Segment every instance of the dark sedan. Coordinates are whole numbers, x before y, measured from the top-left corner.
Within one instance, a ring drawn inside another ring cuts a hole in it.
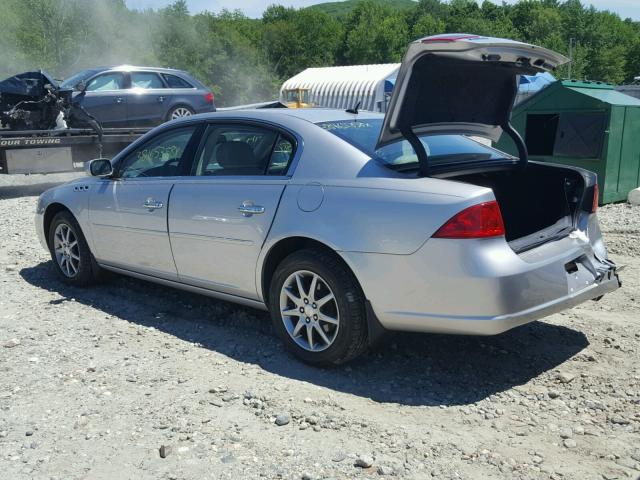
[[[134,127],[155,126],[166,121],[199,113],[215,111],[214,94],[200,82],[184,71],[172,69],[148,67],[119,66],[115,67],[98,67],[81,71],[65,80],[60,87],[76,90],[75,99],[105,127]]]

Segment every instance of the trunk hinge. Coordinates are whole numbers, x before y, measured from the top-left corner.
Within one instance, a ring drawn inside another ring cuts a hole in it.
[[[516,146],[518,151],[519,161],[518,165],[520,170],[525,170],[527,166],[528,160],[528,153],[526,145],[523,139],[520,134],[516,131],[510,123],[506,123],[508,124],[502,126],[503,132],[510,136],[514,142]]]
[[[405,138],[410,143],[416,154],[418,158],[419,168],[419,176],[424,177],[430,176],[429,175],[428,155],[424,145],[410,127],[405,127],[400,130],[402,134]]]

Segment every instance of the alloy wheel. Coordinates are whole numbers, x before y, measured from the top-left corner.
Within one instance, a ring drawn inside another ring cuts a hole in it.
[[[70,278],[74,277],[78,274],[80,267],[80,251],[77,237],[69,225],[62,223],[56,227],[54,235],[54,250],[56,259],[59,267],[63,274]]]
[[[171,120],[190,116],[193,114],[192,113],[188,108],[184,107],[178,107],[172,112],[171,116]]]
[[[280,306],[281,318],[290,337],[302,348],[308,351],[317,352],[325,350],[331,346],[335,340],[340,326],[339,312],[336,297],[325,280],[315,273],[304,270],[300,270],[293,273],[287,278],[282,287],[280,295]]]

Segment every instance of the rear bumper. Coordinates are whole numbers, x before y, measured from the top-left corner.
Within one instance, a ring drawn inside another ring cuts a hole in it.
[[[343,252],[343,256],[353,269],[357,276],[377,318],[385,329],[421,332],[485,335],[497,334],[515,327],[569,308],[617,289],[620,285],[614,266],[611,262],[597,260],[588,242],[581,239],[568,237],[516,256],[503,239],[457,240],[431,239],[413,255],[385,255]]]

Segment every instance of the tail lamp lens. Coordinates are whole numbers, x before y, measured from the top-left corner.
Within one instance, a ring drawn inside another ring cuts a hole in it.
[[[599,185],[596,183],[594,186],[593,200],[592,207],[592,213],[596,213],[597,209],[598,209],[599,197]]]
[[[205,94],[205,101],[208,103],[213,104],[215,98],[213,93],[211,92],[207,92],[209,93]]]
[[[437,238],[466,239],[496,237],[505,235],[505,230],[503,221],[499,206],[496,201],[490,201],[471,206],[458,213],[444,224],[432,237]]]

